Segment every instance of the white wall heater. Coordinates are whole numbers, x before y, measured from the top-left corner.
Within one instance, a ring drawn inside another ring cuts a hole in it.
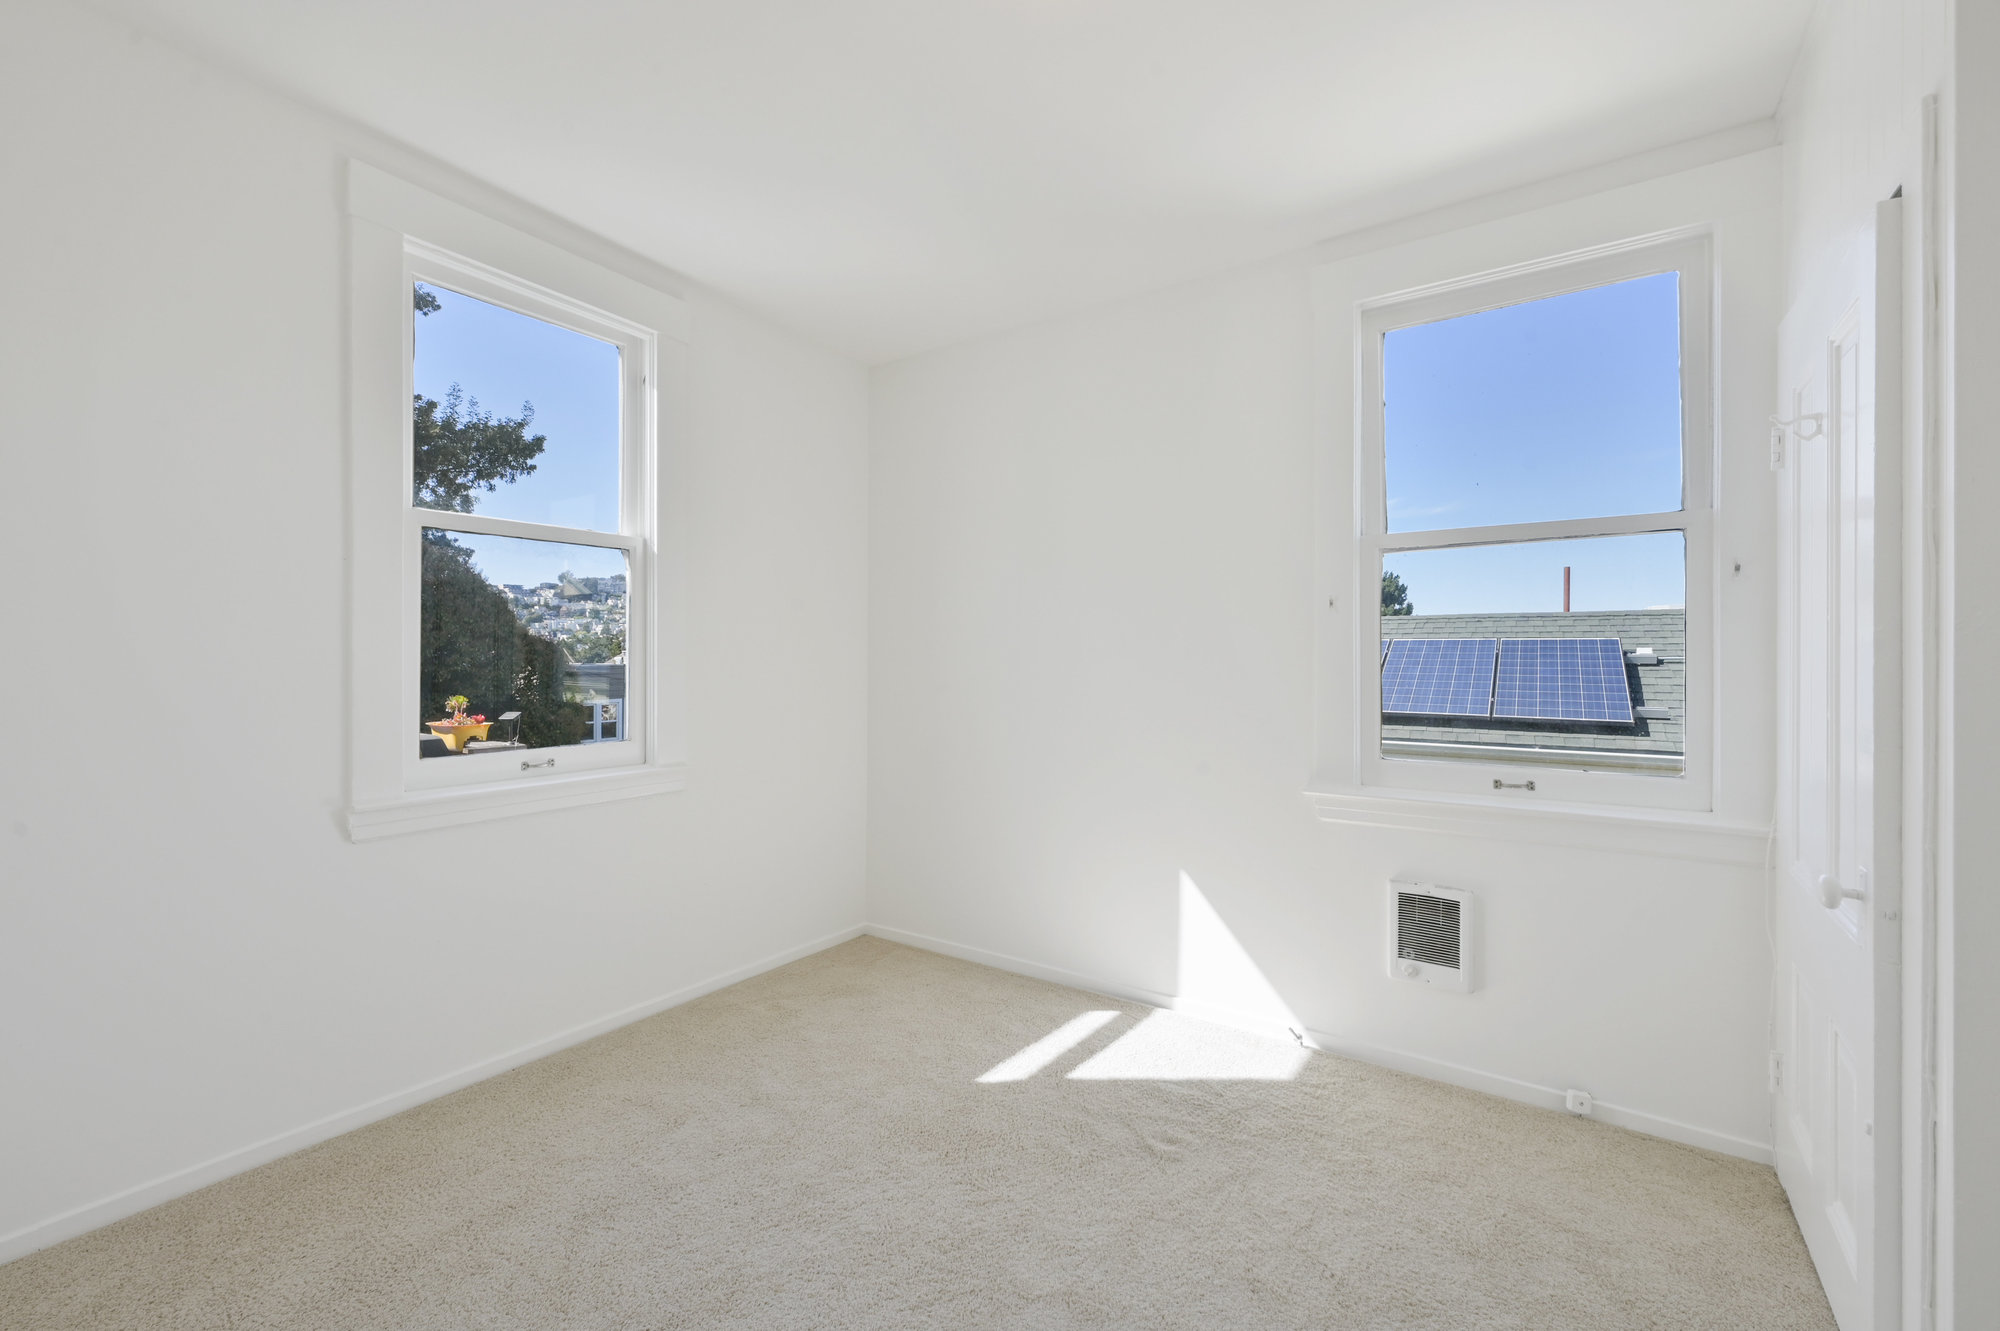
[[[1469,993],[1476,987],[1476,900],[1470,893],[1411,879],[1395,879],[1389,883],[1389,972],[1391,977]]]

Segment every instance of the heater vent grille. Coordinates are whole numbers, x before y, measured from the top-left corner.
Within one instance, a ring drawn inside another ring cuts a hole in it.
[[[1401,959],[1454,969],[1461,968],[1462,935],[1460,902],[1454,899],[1400,890],[1397,894],[1397,954]]]

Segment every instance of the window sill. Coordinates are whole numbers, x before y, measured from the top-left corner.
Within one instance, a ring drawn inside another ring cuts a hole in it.
[[[1710,814],[1622,809],[1572,804],[1529,804],[1526,797],[1489,797],[1364,789],[1327,784],[1304,792],[1321,822],[1394,830],[1487,838],[1759,868],[1766,864],[1769,827],[1725,821]]]
[[[1381,742],[1384,757],[1453,760],[1504,764],[1510,766],[1535,766],[1578,771],[1605,771],[1680,776],[1686,771],[1682,755],[1633,750],[1577,749],[1483,744],[1475,746],[1441,741],[1385,739]]]
[[[351,807],[345,812],[349,840],[359,843],[405,834],[514,817],[519,815],[679,791],[687,786],[687,769],[684,763],[663,766],[619,769],[496,787],[459,788],[448,791],[412,793],[393,800]]]

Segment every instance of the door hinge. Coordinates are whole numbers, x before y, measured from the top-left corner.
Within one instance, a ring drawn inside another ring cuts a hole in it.
[[[1777,1052],[1770,1052],[1768,1056],[1768,1083],[1769,1091],[1774,1094],[1780,1091],[1783,1084],[1782,1065],[1782,1055]]]

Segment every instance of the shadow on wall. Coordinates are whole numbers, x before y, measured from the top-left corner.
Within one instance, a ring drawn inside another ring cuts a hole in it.
[[[1154,1080],[1225,1080],[1286,1081],[1295,1079],[1311,1055],[1297,1043],[1261,1033],[1276,1028],[1305,1029],[1189,875],[1182,871],[1179,882],[1177,1003],[1175,1011],[1157,1010],[1137,1019],[1113,1009],[1082,1012],[976,1078],[986,1084],[1028,1081],[1045,1073],[1075,1081]]]

